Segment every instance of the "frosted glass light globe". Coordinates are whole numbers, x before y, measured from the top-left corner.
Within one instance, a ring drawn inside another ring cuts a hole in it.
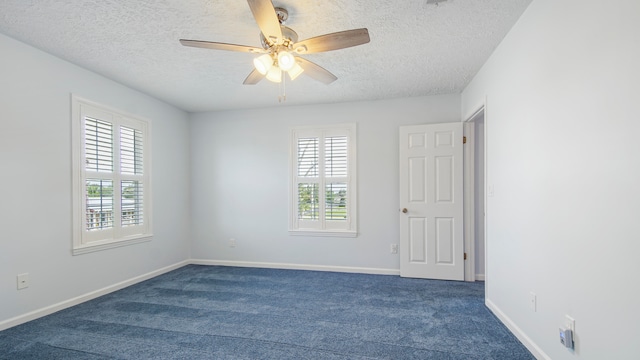
[[[280,51],[278,54],[278,66],[282,69],[280,70],[286,71],[290,70],[295,64],[295,60],[293,55],[286,51]]]

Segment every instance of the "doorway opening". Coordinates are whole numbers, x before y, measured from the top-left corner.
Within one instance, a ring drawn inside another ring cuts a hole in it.
[[[486,169],[485,162],[485,111],[484,106],[464,121],[464,133],[467,140],[464,157],[464,167],[465,171],[464,178],[465,206],[465,251],[468,255],[465,270],[465,281],[486,281],[486,261],[485,220],[485,173]]]

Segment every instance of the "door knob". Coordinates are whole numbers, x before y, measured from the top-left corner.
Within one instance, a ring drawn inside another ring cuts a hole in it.
[[[407,213],[408,212],[407,208],[403,208],[402,211],[403,213]]]

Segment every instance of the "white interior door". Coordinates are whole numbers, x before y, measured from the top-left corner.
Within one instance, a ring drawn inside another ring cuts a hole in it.
[[[463,123],[445,123],[400,127],[400,257],[400,272],[403,277],[425,278],[451,280],[464,280],[463,203]]]

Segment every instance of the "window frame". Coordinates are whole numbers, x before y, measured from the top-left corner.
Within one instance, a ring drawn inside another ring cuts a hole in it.
[[[151,121],[89,100],[71,94],[72,146],[72,254],[76,255],[144,242],[150,241],[152,237],[152,225],[151,202],[152,198],[151,175]],[[111,124],[112,172],[89,171],[86,167],[87,156],[85,143],[86,137],[85,131],[86,117]],[[86,197],[87,179],[106,180],[112,182],[112,203],[111,216],[113,220],[113,226],[109,228],[89,231],[86,227],[87,222],[86,213],[87,204]],[[135,132],[139,130],[142,137],[142,174],[123,171],[120,157],[124,151],[121,147],[122,127]],[[142,223],[122,226],[122,194],[121,183],[135,181],[140,182],[142,189],[142,214],[140,218]]]
[[[357,237],[357,156],[356,152],[357,146],[357,128],[356,123],[337,124],[314,126],[300,126],[291,128],[290,135],[289,198],[289,235],[336,237]],[[324,155],[325,149],[325,138],[334,136],[347,136],[347,177],[331,178],[324,175],[325,159]],[[327,183],[346,182],[347,189],[347,220],[342,227],[339,222],[326,220],[325,197]],[[298,176],[298,139],[315,137],[319,139],[318,157],[319,175],[316,180],[306,179],[302,181],[303,177]],[[314,224],[314,220],[299,220],[298,215],[298,203],[299,199],[298,186],[301,183],[318,183],[319,209],[318,219]]]

